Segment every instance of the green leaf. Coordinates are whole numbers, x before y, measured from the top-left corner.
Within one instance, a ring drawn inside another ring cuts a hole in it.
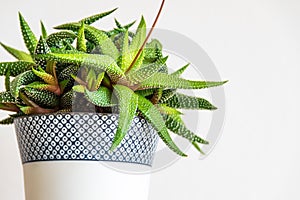
[[[86,81],[88,85],[88,88],[91,90],[95,81],[96,81],[96,74],[94,70],[92,69],[88,71],[90,72],[88,73]]]
[[[118,50],[110,38],[108,37],[107,36],[104,31],[99,30],[93,27],[88,26],[87,25],[85,29],[86,31],[86,37],[89,41],[90,40],[95,43],[95,45],[99,47],[102,53],[111,57],[116,61],[119,56],[119,52]]]
[[[60,82],[66,80],[68,80],[68,84],[67,84],[66,88],[72,87],[74,84],[74,80],[71,76],[71,74],[75,74],[76,76],[78,73],[78,69],[79,71],[80,66],[75,65],[71,65],[67,67],[59,73],[58,77],[58,81]]]
[[[127,71],[135,58],[139,50],[143,44],[145,40],[146,36],[146,24],[144,18],[142,17],[137,30],[127,51],[126,52],[122,52],[122,57],[126,58],[125,59],[123,66],[123,71]],[[144,56],[144,52],[142,52],[142,53],[138,59],[133,66],[132,65],[131,71],[134,71],[140,68],[140,67],[143,62]]]
[[[130,47],[130,51],[138,51],[144,42],[146,37],[146,23],[144,19],[144,17],[142,17],[138,26],[138,28],[135,35],[132,40]]]
[[[101,84],[103,79],[104,79],[105,73],[106,72],[101,72],[103,73],[100,73],[97,77],[95,84],[92,89],[94,90],[98,90]]]
[[[15,98],[12,96],[10,92],[0,92],[0,102],[1,104],[5,103],[3,104],[9,103],[13,104],[17,103]]]
[[[35,54],[46,54],[50,52],[51,52],[50,48],[47,43],[45,39],[41,36],[38,42],[35,50]]]
[[[218,109],[214,106],[208,101],[202,98],[190,96],[184,94],[176,93],[176,94],[166,101],[165,102],[166,105],[177,109],[194,109],[192,110],[200,109],[209,110],[213,110]]]
[[[115,11],[116,10],[118,9],[116,7],[115,9],[105,12],[98,14],[85,18],[79,21],[82,22],[85,24],[89,25],[95,22],[104,17],[109,15]]]
[[[132,121],[134,117],[137,110],[138,102],[138,96],[134,94],[132,90],[125,86],[119,85],[114,85],[114,90],[118,99],[119,109],[119,115],[118,126],[116,134],[114,138],[113,143],[110,150],[114,150],[121,142],[127,133],[130,127]]]
[[[41,78],[42,80],[51,85],[57,85],[57,82],[53,75],[47,73],[40,68],[38,69],[40,70],[34,70],[36,69],[32,68],[33,73],[37,76]]]
[[[121,51],[121,55],[120,59],[121,59],[120,65],[121,69],[125,72],[128,67],[131,63],[130,63],[131,61],[129,55],[129,51],[128,53],[129,49],[128,50],[129,46],[129,42],[128,31],[126,31],[123,38],[123,42]]]
[[[156,90],[157,89],[144,89],[146,90],[141,90],[135,91],[135,93],[140,95],[144,97],[148,96],[153,95]]]
[[[155,105],[158,103],[162,96],[163,90],[162,88],[158,88],[158,90],[157,88],[151,98],[151,102]]]
[[[33,88],[43,90],[48,86],[50,85],[43,82],[37,81],[34,82],[33,82],[25,86],[25,87],[29,88]]]
[[[72,87],[73,91],[80,93],[85,93],[85,87],[82,85],[76,85]]]
[[[62,48],[62,46],[65,44],[62,42],[66,41],[70,43],[72,43],[75,39],[77,37],[76,34],[73,33],[68,31],[60,31],[62,32],[57,32],[49,35],[46,39],[46,41],[49,47],[53,47]]]
[[[162,114],[171,115],[181,115],[182,113],[174,108],[168,106],[164,104],[161,104],[157,105],[158,109]]]
[[[142,66],[144,60],[144,56],[145,54],[143,50],[142,52],[134,64],[132,68],[128,71],[128,70],[127,68],[127,73],[136,71],[136,70],[140,69],[141,65]]]
[[[150,63],[154,62],[159,59],[161,59],[163,55],[162,54],[162,45],[158,40],[154,39],[151,42],[147,43],[144,49],[145,55],[145,57],[144,58],[146,62],[150,62]]]
[[[33,63],[33,59],[32,59],[31,55],[23,51],[19,50],[16,49],[8,46],[2,43],[0,43],[1,46],[9,53],[17,59],[20,60],[24,61],[31,62]]]
[[[86,25],[85,28],[85,35],[86,39],[91,41],[96,44],[95,45],[99,47],[102,53],[111,57],[116,61],[119,55],[119,51],[118,50],[112,41],[106,34],[105,32],[97,29],[91,26]],[[80,29],[81,25],[80,23],[68,23],[70,24],[65,24],[54,28],[59,29],[66,29],[74,31],[78,31]]]
[[[29,71],[23,72],[23,73],[14,78],[12,82],[11,81],[11,86],[10,91],[12,95],[12,96],[16,98],[19,97],[19,92],[22,87],[23,86],[39,80],[39,79],[31,70]]]
[[[24,106],[20,107],[20,109],[23,113],[27,115],[32,114],[33,114],[33,110],[34,108],[30,106]]]
[[[2,76],[6,75],[7,70],[10,69],[10,76],[12,76],[14,77],[22,73],[31,69],[35,64],[31,62],[21,61],[18,61],[14,62],[4,62],[0,63],[0,75]]]
[[[97,106],[102,107],[110,107],[116,105],[111,102],[112,98],[112,92],[107,88],[103,86],[101,86],[97,91],[91,92],[90,91],[86,89],[85,92],[85,97],[92,103]]]
[[[80,84],[86,86],[87,84],[87,83],[78,77],[72,74],[71,75],[71,76],[74,80],[75,81]]]
[[[157,88],[181,89],[202,89],[206,88],[219,86],[224,84],[228,81],[213,82],[209,81],[195,81],[183,79],[172,75],[161,73],[156,73],[148,79],[142,83],[138,89]]]
[[[122,26],[120,22],[115,18],[115,23],[117,27],[118,30],[123,31],[121,30],[126,31],[135,24],[136,21],[134,21],[124,26]]]
[[[64,49],[65,51],[77,53],[84,53],[80,51],[79,51],[69,42],[65,40],[61,42],[64,44],[62,45],[64,45],[62,49]],[[57,53],[61,53],[64,51],[61,51],[61,49],[53,49],[53,51],[51,52]]]
[[[87,54],[57,54],[51,53],[46,55],[42,55],[45,59],[50,60],[56,61],[60,63],[64,63],[71,64],[86,66],[94,67],[96,69],[101,69],[107,72],[107,73],[113,81],[118,81],[120,77],[124,77],[124,74],[115,61],[110,57],[105,55]]]
[[[41,27],[42,36],[43,38],[47,38],[48,34],[47,35],[47,31],[42,21],[40,21]]]
[[[64,81],[59,82],[59,86],[62,93],[63,93],[68,85],[68,83],[71,81],[67,80],[62,80]]]
[[[107,86],[105,87],[110,88],[112,89],[113,87],[112,88],[112,83],[110,79],[107,74],[105,74],[102,81],[103,86]]]
[[[175,95],[176,91],[176,89],[168,89],[164,90],[161,99],[160,97],[159,103],[164,103],[169,99]],[[176,71],[170,74],[177,77],[181,77],[180,76],[187,68],[190,64],[188,64],[184,66]]]
[[[131,27],[135,24],[136,21],[134,21],[128,24],[114,29],[107,32],[106,33],[107,36],[111,38],[112,37],[114,37],[120,34],[120,33],[124,33],[125,32]],[[129,31],[129,36],[132,37],[134,36],[134,33],[130,32]]]
[[[179,76],[183,74],[183,73],[187,68],[190,64],[188,62],[188,64],[179,69],[171,74],[172,75],[177,77],[181,77]]]
[[[171,138],[167,130],[166,126],[162,117],[159,111],[150,101],[143,97],[144,96],[139,95],[138,102],[138,108],[141,112],[157,131],[160,137],[167,146],[176,153],[181,156],[186,156],[176,145]]]
[[[33,88],[25,87],[25,89],[24,91],[28,98],[37,104],[42,107],[46,107],[53,108],[58,106],[59,104],[59,97],[53,93],[48,91],[41,90]]]
[[[112,30],[104,33],[110,38],[112,38],[120,34],[121,33],[127,32],[125,31],[127,30],[123,29],[116,28]]]
[[[160,104],[164,103],[169,99],[175,95],[176,91],[176,89],[165,89],[167,90],[163,90],[162,97],[160,98],[159,103],[162,103]]]
[[[25,88],[32,88],[42,90],[46,90],[50,92],[55,92],[59,90],[58,86],[57,85],[53,86],[55,85],[50,85],[43,82],[37,81],[32,83],[31,83],[25,86]]]
[[[0,125],[8,125],[13,124],[14,120],[14,117],[8,117],[4,119],[3,118],[0,122]]]
[[[10,74],[11,76],[10,68],[8,68],[6,72],[5,79],[5,85],[6,91],[10,91]]]
[[[15,118],[22,116],[24,115],[20,112],[17,112],[19,113],[8,115],[10,116],[6,118],[1,120],[0,123],[2,125],[8,125],[13,124]]]
[[[124,30],[127,30],[133,26],[136,22],[137,21],[133,21],[133,22],[127,24],[122,27]]]
[[[75,92],[72,90],[68,91],[66,94],[65,92],[61,98],[60,103],[60,107],[64,109],[67,109],[72,108],[73,100],[75,97]]]
[[[180,116],[181,115],[164,115],[164,119],[165,121],[166,127],[174,133],[189,140],[191,143],[196,142],[203,144],[209,144],[209,142],[194,134],[193,132],[186,128],[186,127]]]
[[[20,109],[23,113],[27,115],[36,114],[43,114],[52,113],[56,111],[57,110],[51,109],[47,109],[39,107],[23,106],[21,107],[20,108]]]
[[[31,55],[33,55],[35,50],[35,48],[37,44],[37,40],[34,34],[30,28],[28,24],[25,20],[21,14],[22,13],[19,13],[19,17],[21,30],[25,44]]]
[[[38,105],[26,96],[26,94],[21,90],[19,93],[19,97],[22,101],[22,104],[24,103],[26,106],[35,107],[39,107],[39,105]],[[18,106],[19,108],[23,107],[23,105],[19,105]]]
[[[205,155],[205,154],[196,142],[193,142],[192,144],[201,154]]]
[[[88,51],[87,50],[85,37],[84,30],[84,23],[82,23],[80,28],[78,32],[77,43],[77,50],[84,52]]]
[[[137,70],[132,72],[129,72],[127,75],[127,79],[133,84],[138,84],[146,80],[152,76],[160,70],[163,66],[168,58],[169,57],[165,57],[165,58],[159,60],[146,66],[144,66]]]
[[[44,68],[46,68],[47,63],[45,59],[42,59],[37,56],[37,55],[50,53],[51,52],[50,48],[47,43],[42,36],[41,36],[39,40],[35,50],[34,59],[36,64],[42,66]]]
[[[118,29],[119,27],[120,29],[123,28],[119,21],[115,18],[114,21],[115,19],[115,23]]]

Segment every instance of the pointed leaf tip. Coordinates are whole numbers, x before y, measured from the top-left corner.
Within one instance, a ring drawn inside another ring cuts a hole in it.
[[[1,42],[0,41],[0,45],[10,54],[14,57],[19,60],[30,62],[34,63],[33,62],[32,57],[27,53],[23,51],[19,50],[16,49],[8,46]]]
[[[23,16],[22,16],[20,12],[19,13],[19,18],[21,30],[25,44],[27,48],[31,54],[32,55],[34,55],[35,48],[37,44],[38,41],[37,41],[36,37],[32,31],[28,24],[25,20]]]
[[[137,96],[139,96],[138,101],[138,108],[146,119],[150,122],[153,127],[157,130],[158,134],[165,144],[172,150],[179,155],[183,157],[187,157],[187,155],[181,151],[171,138],[163,119],[163,118],[159,111],[149,100],[144,97],[140,95]]]
[[[95,22],[104,17],[109,15],[118,9],[119,8],[115,8],[109,11],[98,14],[93,15],[89,17],[87,17],[79,21],[80,22],[84,22],[84,24],[90,25]]]
[[[43,22],[41,20],[40,22],[41,26],[41,30],[43,38],[45,38],[46,39],[48,35],[47,32],[46,28],[45,27]]]

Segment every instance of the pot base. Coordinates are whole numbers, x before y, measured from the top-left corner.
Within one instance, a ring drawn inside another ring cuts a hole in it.
[[[108,167],[103,162],[83,161],[52,161],[50,162],[39,162],[27,163],[23,165],[25,190],[26,200],[122,200],[147,200],[149,187],[150,174],[128,174],[117,171]],[[123,165],[128,167],[127,163],[121,163],[117,165]]]

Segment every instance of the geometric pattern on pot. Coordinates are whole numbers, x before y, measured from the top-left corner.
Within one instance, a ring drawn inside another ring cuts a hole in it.
[[[118,115],[114,114],[88,113],[66,113],[62,114],[35,115],[16,118],[14,121],[22,163],[41,161],[62,160],[74,160],[105,161],[135,163],[151,166],[153,161],[154,154],[156,150],[158,140],[158,136],[156,132],[148,122],[144,119],[139,117],[135,117],[128,132],[117,149],[111,152],[110,148],[117,129],[118,121]]]

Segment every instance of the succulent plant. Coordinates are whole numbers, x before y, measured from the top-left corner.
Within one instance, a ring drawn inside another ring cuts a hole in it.
[[[144,18],[140,20],[137,31],[133,32],[129,30],[134,22],[123,26],[115,19],[116,28],[108,31],[100,30],[92,26],[93,23],[115,11],[115,9],[110,11],[91,16],[78,21],[61,25],[54,28],[60,31],[48,35],[45,26],[41,22],[42,34],[38,40],[21,14],[19,14],[20,25],[25,44],[29,53],[18,50],[1,43],[2,47],[19,61],[0,63],[0,75],[5,76],[6,91],[0,93],[0,109],[16,112],[0,122],[2,124],[9,124],[13,123],[14,118],[26,115],[62,112],[92,112],[119,113],[118,127],[111,147],[111,151],[118,146],[126,134],[134,116],[144,117],[156,130],[160,137],[171,150],[182,156],[186,156],[176,145],[171,138],[169,131],[187,139],[201,152],[198,144],[208,144],[208,142],[198,136],[188,129],[183,122],[181,109],[206,110],[216,110],[215,106],[205,99],[186,95],[178,92],[177,89],[200,89],[219,86],[226,82],[191,81],[179,77],[187,69],[188,65],[184,66],[173,73],[168,73],[167,57],[163,55],[161,43],[155,39],[146,43],[146,24]]]

